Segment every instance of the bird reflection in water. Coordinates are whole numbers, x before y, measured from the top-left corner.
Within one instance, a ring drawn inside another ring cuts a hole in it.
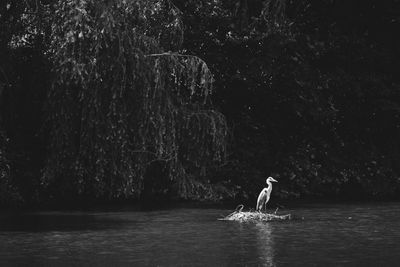
[[[273,227],[271,223],[256,223],[255,226],[257,234],[257,240],[258,256],[264,267],[265,266],[275,266],[274,258],[275,254],[273,235],[272,236]]]

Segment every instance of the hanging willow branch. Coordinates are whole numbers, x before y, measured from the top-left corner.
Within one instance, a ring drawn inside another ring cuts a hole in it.
[[[155,0],[130,1],[116,0],[101,4],[93,0],[70,0],[58,2],[53,20],[51,53],[56,67],[54,84],[48,95],[48,112],[51,129],[48,162],[44,171],[43,182],[48,186],[58,187],[65,194],[81,194],[112,198],[133,196],[138,197],[143,189],[146,170],[151,162],[161,160],[168,164],[168,174],[171,180],[179,180],[189,173],[224,159],[227,128],[224,116],[212,108],[210,100],[213,78],[205,62],[197,57],[164,52],[179,48],[183,39],[183,34],[179,11],[167,1]]]
[[[6,158],[5,152],[6,140],[5,134],[0,130],[0,184],[1,186],[1,181],[6,180],[9,178],[10,174],[10,168],[8,162]]]

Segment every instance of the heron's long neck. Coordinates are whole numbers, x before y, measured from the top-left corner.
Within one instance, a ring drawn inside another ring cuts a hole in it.
[[[270,190],[272,190],[272,183],[269,181],[267,181],[267,185],[268,185],[267,189]]]

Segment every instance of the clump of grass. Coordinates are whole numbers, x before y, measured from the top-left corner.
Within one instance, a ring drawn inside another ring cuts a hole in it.
[[[277,214],[278,209],[277,208],[273,214],[269,213],[262,212],[256,211],[242,211],[244,206],[243,205],[239,205],[235,211],[227,216],[223,218],[219,219],[220,220],[229,221],[250,222],[264,222],[280,220],[288,220],[292,219],[290,214],[280,215]]]

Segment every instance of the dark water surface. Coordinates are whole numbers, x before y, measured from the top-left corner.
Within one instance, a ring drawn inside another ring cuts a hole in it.
[[[55,212],[15,214],[0,213],[0,266],[170,266],[364,266],[400,266],[400,204],[382,204],[305,206],[305,207],[281,212],[294,214],[295,219],[288,222],[252,223],[242,223],[218,221],[216,219],[229,214],[231,210],[209,209],[181,209],[147,212]]]

